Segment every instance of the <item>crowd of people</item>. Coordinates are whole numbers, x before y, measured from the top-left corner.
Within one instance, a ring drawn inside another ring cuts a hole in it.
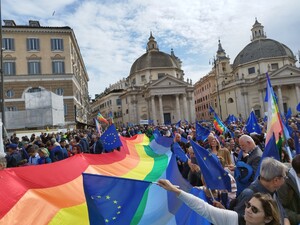
[[[296,139],[292,138],[288,140],[282,139],[278,146],[280,157],[279,161],[272,158],[266,158],[261,161],[265,145],[265,134],[246,133],[243,128],[244,123],[237,123],[229,126],[232,131],[231,135],[227,134],[223,135],[212,129],[206,140],[196,140],[196,129],[193,124],[160,126],[146,125],[140,125],[129,127],[121,127],[117,129],[120,136],[131,137],[137,134],[145,133],[150,139],[156,129],[161,135],[174,139],[171,150],[174,143],[178,143],[189,159],[185,162],[177,158],[178,168],[182,175],[192,186],[203,189],[207,196],[207,202],[183,191],[167,180],[160,180],[157,184],[169,191],[175,192],[178,197],[195,211],[206,218],[213,224],[267,224],[296,225],[300,224],[300,155],[296,154]],[[14,133],[5,144],[6,160],[0,159],[0,168],[28,166],[51,163],[62,160],[75,155],[84,153],[95,154],[102,154],[107,152],[98,133],[94,128],[84,130],[75,130],[64,133],[42,133],[38,135],[24,136],[20,139]],[[216,156],[231,179],[231,192],[224,190],[210,190],[206,185],[200,166],[197,162],[193,147],[188,140],[194,140],[201,146],[209,151],[212,155]],[[294,131],[293,135],[299,135],[297,125],[294,121],[290,125]],[[287,146],[292,153],[292,159],[286,150]]]

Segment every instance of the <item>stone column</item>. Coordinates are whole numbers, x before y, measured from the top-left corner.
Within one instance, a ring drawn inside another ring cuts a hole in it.
[[[187,109],[188,111],[187,102],[187,98],[186,94],[183,94],[183,100],[184,114],[184,119],[188,120],[189,119],[188,117],[188,113]]]
[[[263,94],[263,90],[259,90],[259,99],[261,107],[260,109],[261,117],[264,118],[265,108],[264,99]]]
[[[284,112],[283,107],[283,101],[282,97],[281,86],[279,86],[281,85],[277,86],[278,98],[278,106],[281,113],[283,113]]]
[[[299,87],[296,83],[295,85],[296,96],[297,104],[300,102],[300,92]]]
[[[188,99],[189,101],[188,100],[189,106],[189,118],[186,120],[190,121],[188,122],[191,123],[195,121],[195,108],[193,102],[194,102],[193,93],[190,92],[189,95]]]
[[[250,114],[248,102],[248,92],[242,92],[242,93],[244,100],[245,115],[245,118],[248,118]]]
[[[176,124],[181,118],[180,117],[180,107],[179,98],[179,94],[176,94],[176,122],[175,120]]]
[[[159,118],[160,122],[160,125],[163,125],[164,123],[164,115],[163,108],[162,99],[162,95],[157,96],[159,97],[159,106],[160,120]]]
[[[151,96],[152,111],[152,116],[154,126],[155,125],[157,125],[156,113],[155,115],[156,112],[155,109],[155,98],[154,100],[155,96]]]

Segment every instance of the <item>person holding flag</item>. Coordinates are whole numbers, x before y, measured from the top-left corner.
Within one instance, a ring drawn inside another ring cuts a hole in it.
[[[237,212],[231,210],[221,209],[213,206],[209,204],[201,199],[190,194],[184,191],[179,189],[178,186],[173,185],[169,180],[164,179],[160,179],[157,184],[161,187],[168,191],[175,193],[177,197],[185,203],[189,207],[200,215],[207,219],[210,222],[217,225],[238,225],[242,223],[248,225],[280,225],[279,212],[275,200],[272,199],[270,195],[257,193],[253,195],[251,199],[247,202],[244,216],[240,216]]]

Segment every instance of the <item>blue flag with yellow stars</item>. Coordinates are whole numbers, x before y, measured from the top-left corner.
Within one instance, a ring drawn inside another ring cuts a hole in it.
[[[254,132],[258,134],[261,134],[262,133],[261,128],[257,121],[256,117],[253,110],[252,112],[251,110],[251,112],[248,119],[245,127],[246,131],[250,134]]]
[[[264,150],[261,158],[260,161],[259,165],[256,171],[255,178],[257,178],[259,176],[260,172],[260,167],[261,163],[264,158],[269,157],[273,158],[279,161],[280,161],[280,158],[278,149],[276,143],[276,141],[274,133],[273,134],[271,137]]]
[[[84,191],[86,199],[88,209],[90,225],[101,225],[114,224],[116,225],[131,224],[133,218],[138,208],[146,190],[152,182],[144,181],[134,180],[134,182],[130,182],[130,179],[125,178],[105,176],[99,175],[87,174],[83,173],[83,181]]]
[[[187,156],[181,147],[176,141],[172,146],[173,151],[176,156],[181,160],[179,161],[186,162],[188,161],[188,157]]]
[[[197,141],[201,140],[202,141],[206,140],[210,133],[210,130],[202,126],[197,122],[196,123],[196,139]]]
[[[100,138],[103,143],[104,149],[108,152],[121,146],[122,146],[122,143],[119,137],[118,131],[117,131],[115,126],[113,124],[109,126],[106,131],[102,134]]]
[[[193,141],[191,139],[191,144],[193,148],[197,161],[198,164],[200,168],[206,184],[207,188],[214,190],[214,189],[223,190],[228,189],[226,190],[231,191],[231,181],[227,171],[225,171],[221,164],[219,160],[216,156]]]

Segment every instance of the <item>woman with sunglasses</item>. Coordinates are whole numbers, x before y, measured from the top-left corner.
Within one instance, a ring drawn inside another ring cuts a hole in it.
[[[189,207],[212,223],[216,225],[237,225],[241,223],[245,222],[246,225],[280,225],[279,212],[276,203],[269,194],[255,193],[251,199],[246,204],[245,214],[244,217],[239,216],[235,211],[228,210],[215,207],[207,203],[201,199],[193,195],[183,191],[173,184],[168,180],[162,179],[158,181],[158,185],[167,190],[175,193],[179,199],[180,199]]]

